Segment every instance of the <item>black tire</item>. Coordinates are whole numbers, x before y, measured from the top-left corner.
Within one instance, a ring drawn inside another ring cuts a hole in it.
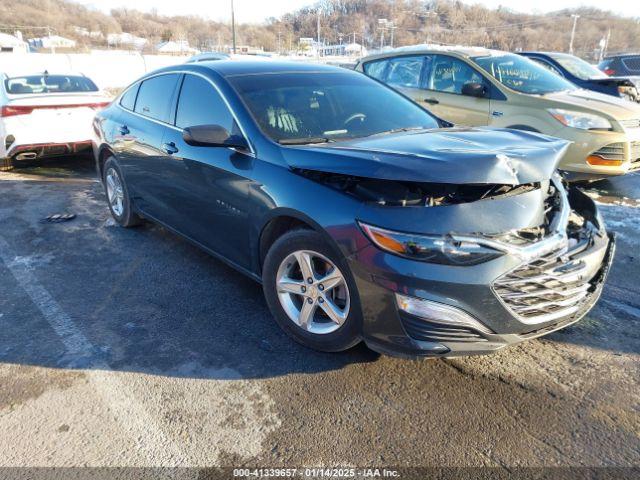
[[[13,162],[11,158],[7,157],[8,158],[0,158],[0,172],[5,172],[13,170]]]
[[[111,169],[116,172],[122,185],[124,194],[123,202],[123,209],[121,214],[119,216],[114,210],[110,202],[107,202],[111,213],[113,217],[120,226],[127,228],[136,226],[142,224],[142,219],[134,210],[125,181],[120,168],[115,158],[113,157],[108,157],[104,164],[102,181],[108,200],[107,185],[107,174]]]
[[[318,233],[312,230],[304,229],[297,229],[289,232],[280,237],[271,247],[266,256],[263,267],[263,291],[270,310],[279,326],[291,337],[300,344],[315,350],[326,352],[337,352],[346,350],[356,345],[361,341],[362,321],[362,312],[357,289],[353,276],[345,259]],[[310,250],[321,254],[331,261],[341,272],[346,282],[349,291],[350,303],[349,312],[345,321],[338,329],[332,332],[320,334],[308,332],[292,321],[283,308],[278,297],[276,282],[277,273],[281,263],[291,254],[300,250]]]

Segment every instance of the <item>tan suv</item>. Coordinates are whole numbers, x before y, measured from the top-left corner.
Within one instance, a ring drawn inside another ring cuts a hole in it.
[[[355,68],[399,90],[441,118],[455,124],[512,128],[538,132],[573,141],[560,165],[561,169],[569,172],[569,179],[578,180],[617,175],[640,169],[640,106],[624,100],[590,91],[583,90],[527,58],[511,53],[471,47],[416,46],[403,48],[363,58]]]

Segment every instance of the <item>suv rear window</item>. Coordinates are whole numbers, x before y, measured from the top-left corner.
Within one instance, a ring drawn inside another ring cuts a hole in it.
[[[99,88],[88,78],[83,76],[38,74],[26,76],[9,78],[5,80],[5,87],[8,94],[36,94],[59,93],[96,92]]]
[[[626,68],[630,71],[636,72],[640,72],[640,56],[634,56],[632,57],[626,57],[621,59],[622,62]]]

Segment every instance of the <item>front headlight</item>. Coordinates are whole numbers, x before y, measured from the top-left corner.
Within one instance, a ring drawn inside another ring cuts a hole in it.
[[[569,127],[587,130],[612,130],[612,125],[606,118],[596,115],[582,112],[559,109],[548,109],[548,112],[557,120],[564,125]]]
[[[474,265],[491,260],[504,254],[503,252],[472,241],[459,241],[451,236],[430,236],[391,231],[359,222],[361,227],[369,239],[377,246],[383,250],[410,259],[437,264],[463,266]]]

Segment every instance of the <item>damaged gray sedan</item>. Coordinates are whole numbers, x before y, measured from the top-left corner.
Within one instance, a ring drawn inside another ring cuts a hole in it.
[[[341,351],[363,341],[375,351],[402,356],[450,356],[488,353],[523,340],[538,337],[578,321],[597,302],[613,257],[614,244],[593,201],[576,188],[567,189],[555,170],[568,145],[562,140],[524,131],[451,127],[398,93],[361,74],[327,66],[272,62],[233,62],[223,60],[170,67],[141,78],[95,118],[95,157],[114,218],[123,226],[134,226],[142,217],[164,225],[262,284],[267,303],[279,326],[301,344],[323,351]],[[164,104],[148,92],[169,91]]]

